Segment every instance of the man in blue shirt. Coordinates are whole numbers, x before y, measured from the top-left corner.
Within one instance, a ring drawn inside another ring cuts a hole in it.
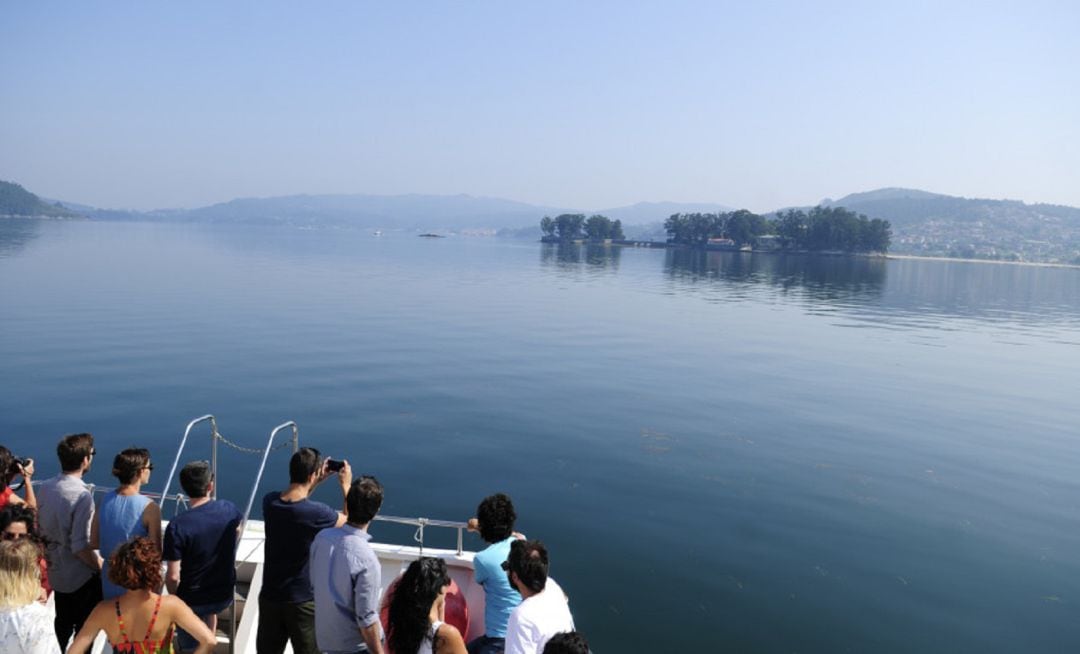
[[[512,541],[523,536],[514,532],[516,514],[510,498],[501,492],[484,499],[477,508],[477,517],[469,521],[469,530],[478,531],[483,539],[491,545],[474,556],[474,579],[485,590],[485,633],[469,643],[467,647],[470,654],[503,654],[508,621],[511,613],[522,601],[520,594],[512,587],[502,565],[507,560]]]
[[[214,479],[208,461],[189,462],[180,472],[180,484],[190,499],[189,509],[171,520],[165,532],[163,558],[167,562],[166,585],[170,593],[177,595],[215,632],[217,624],[217,615],[233,602],[235,582],[235,554],[238,531],[242,516],[238,508],[228,500],[213,500]],[[199,644],[183,630],[177,630],[177,642],[181,651],[193,651]]]
[[[260,616],[256,638],[256,647],[259,654],[282,654],[287,642],[291,643],[294,654],[316,654],[314,602],[309,573],[309,547],[319,531],[345,524],[346,516],[323,503],[311,500],[309,496],[316,486],[333,474],[315,448],[301,448],[290,458],[290,486],[283,492],[271,492],[263,498],[263,513],[266,535],[263,584],[259,597]],[[346,496],[352,481],[352,473],[348,462],[344,462],[338,476],[342,494]]]
[[[344,526],[324,530],[317,534],[310,548],[310,577],[315,606],[315,630],[318,649],[327,654],[351,654],[357,652],[383,654],[379,616],[379,594],[381,590],[381,565],[370,544],[369,525],[381,506],[384,489],[374,477],[364,476],[351,483],[346,500],[348,520]]]

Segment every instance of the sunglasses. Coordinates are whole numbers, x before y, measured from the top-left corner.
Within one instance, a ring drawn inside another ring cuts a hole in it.
[[[143,468],[150,471],[154,471],[154,467],[153,463],[149,463]]]

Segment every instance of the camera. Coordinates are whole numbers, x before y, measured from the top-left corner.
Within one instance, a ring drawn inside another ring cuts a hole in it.
[[[328,472],[338,472],[342,470],[344,466],[344,461],[340,460],[328,459],[326,461],[326,468]]]

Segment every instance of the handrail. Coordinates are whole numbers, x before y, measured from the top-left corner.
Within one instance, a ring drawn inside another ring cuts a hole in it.
[[[464,532],[468,527],[467,523],[456,521],[451,521],[431,519],[421,517],[417,518],[409,518],[394,516],[377,514],[373,520],[378,521],[409,525],[418,527],[417,534],[413,537],[419,542],[422,556],[423,544],[423,536],[424,528],[429,526],[433,527],[457,529],[457,555],[463,555],[463,536]]]
[[[298,448],[298,429],[297,424],[293,421],[288,421],[277,426],[271,431],[252,489],[251,493],[244,512],[240,528],[241,538],[245,530],[264,470],[270,452],[271,452],[273,441],[278,432],[288,427],[292,427],[292,440],[294,454]]]
[[[212,470],[213,478],[216,478],[216,448],[218,433],[215,416],[208,414],[193,420],[188,424],[178,448],[163,489],[161,493],[162,498],[167,497],[167,492],[174,476],[188,437],[195,426],[200,423],[209,420],[211,426]]]

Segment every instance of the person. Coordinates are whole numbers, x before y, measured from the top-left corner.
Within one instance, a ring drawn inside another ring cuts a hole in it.
[[[346,499],[347,521],[343,526],[326,529],[316,535],[310,547],[310,584],[313,591],[316,641],[319,651],[336,654],[365,651],[374,654],[382,654],[379,614],[379,595],[381,588],[381,565],[369,543],[368,526],[382,505],[383,487],[374,477],[362,476],[351,483]]]
[[[55,637],[52,617],[44,605],[38,601],[40,592],[39,563],[40,551],[36,544],[27,538],[0,541],[0,650],[6,654],[60,654],[60,649]]]
[[[95,454],[93,436],[87,432],[64,436],[57,445],[57,453],[62,473],[40,485],[38,492],[38,521],[43,537],[47,540],[46,553],[50,583],[53,589],[56,615],[54,623],[56,638],[61,649],[65,648],[71,636],[80,629],[97,602],[101,600],[101,583],[99,577],[102,565],[101,558],[90,544],[90,533],[95,510],[91,492],[83,480],[85,473],[89,471]]]
[[[411,563],[398,581],[390,601],[388,617],[388,643],[394,654],[466,654],[467,650],[462,636],[457,628],[445,622],[445,607],[446,595],[451,582],[445,561],[437,558],[423,557]]]
[[[590,654],[589,646],[587,641],[581,633],[576,631],[557,633],[549,640],[542,651],[542,654]]]
[[[0,445],[0,510],[10,504],[25,504],[34,510],[38,507],[32,480],[34,472],[33,459],[25,459],[25,464],[14,456],[8,448]],[[18,497],[10,486],[16,476],[22,476],[25,493],[25,499]]]
[[[242,517],[240,510],[230,501],[212,499],[215,481],[208,462],[198,461],[186,464],[180,471],[179,478],[181,486],[190,499],[189,509],[171,520],[165,532],[163,558],[167,561],[166,586],[169,591],[182,599],[213,633],[216,629],[218,614],[232,604],[236,580],[235,563],[236,541]],[[188,633],[180,629],[177,635],[177,643],[180,650],[189,652],[197,646]]]
[[[153,592],[162,586],[161,558],[160,547],[148,537],[137,537],[121,544],[110,557],[108,568],[111,583],[126,590],[120,596],[98,603],[73,641],[67,654],[86,654],[100,630],[104,631],[116,654],[167,654],[171,652],[174,626],[179,626],[194,636],[198,643],[195,654],[210,654],[217,643],[214,635],[208,628],[181,599],[173,595],[163,595]]]
[[[114,459],[112,474],[120,481],[120,487],[104,496],[91,528],[91,545],[99,549],[106,559],[123,543],[137,536],[149,537],[161,549],[161,515],[159,506],[148,497],[139,493],[141,486],[148,483],[153,467],[148,450],[141,448],[129,448],[120,452]],[[111,582],[108,573],[108,563],[103,567],[102,582],[103,599],[111,599],[124,593],[124,588]]]
[[[10,541],[26,539],[35,544],[39,550],[39,568],[41,591],[41,600],[46,601],[51,591],[47,575],[47,562],[45,558],[45,551],[46,541],[38,531],[35,511],[26,505],[9,505],[0,510],[0,538],[6,541]]]
[[[317,533],[323,529],[342,526],[346,521],[346,514],[309,498],[316,486],[333,474],[317,449],[305,447],[294,453],[289,464],[290,484],[284,492],[275,491],[264,496],[262,504],[266,536],[263,585],[259,595],[260,616],[256,638],[257,651],[261,654],[281,654],[287,642],[291,642],[294,654],[315,654],[316,648],[313,595],[309,575],[309,548]],[[352,480],[352,473],[348,462],[344,462],[338,474],[343,497],[347,496]]]
[[[501,654],[505,646],[506,627],[511,613],[521,602],[521,597],[511,585],[501,566],[507,560],[511,543],[521,535],[514,532],[516,515],[511,498],[501,492],[482,499],[477,509],[477,516],[468,522],[470,530],[477,531],[489,545],[474,556],[474,579],[484,589],[485,599],[484,621],[485,632],[468,644],[469,654]]]
[[[549,639],[557,633],[575,630],[566,595],[555,581],[548,576],[549,566],[548,552],[542,542],[535,540],[516,540],[511,544],[510,553],[504,567],[508,572],[511,582],[524,599],[513,611],[508,621],[505,654],[540,654]]]

